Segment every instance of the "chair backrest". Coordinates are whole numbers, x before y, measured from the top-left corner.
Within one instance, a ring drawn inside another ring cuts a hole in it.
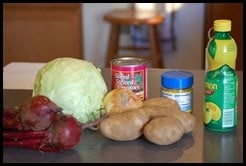
[[[73,57],[83,59],[83,31],[81,10],[82,8],[80,3],[8,3],[4,3],[3,6],[3,66],[11,62],[47,62],[55,58],[62,57]]]

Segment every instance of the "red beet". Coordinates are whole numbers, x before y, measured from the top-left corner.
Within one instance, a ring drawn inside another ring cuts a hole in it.
[[[3,128],[9,130],[13,130],[22,131],[24,128],[21,122],[20,123],[20,119],[16,116],[17,117],[13,117],[5,116],[4,114],[3,119]]]
[[[38,96],[34,96],[27,100],[22,104],[18,113],[16,116],[15,121],[19,120],[23,128],[19,128],[20,132],[22,130],[26,131],[28,130],[39,131],[47,129],[53,122],[55,120],[56,114],[62,111],[63,110],[59,107],[47,97],[40,95],[36,95]],[[11,114],[9,110],[6,108],[6,114]],[[10,127],[7,122],[5,126],[9,126]],[[11,124],[10,120],[9,124]]]
[[[41,131],[37,131],[15,132],[4,132],[3,135],[4,140],[3,145],[9,147],[20,147],[33,149],[37,149],[41,151],[48,151],[59,152],[64,150],[73,148],[75,146],[80,142],[82,131],[82,129],[81,125],[78,120],[71,115],[67,115],[60,113],[62,114],[57,115],[55,120],[52,124],[47,130]]]
[[[13,117],[13,118],[17,116],[19,112],[19,109],[15,109],[7,106],[4,106],[3,109],[3,115],[7,117]]]
[[[56,117],[55,121],[49,129],[49,132],[52,133],[51,136],[52,139],[51,144],[53,146],[60,149],[68,149],[72,148],[77,144],[79,143],[81,137],[82,129],[81,122],[80,124],[78,120],[71,115],[66,115],[60,114]]]
[[[39,151],[43,152],[47,151],[52,152],[60,152],[63,150],[70,149],[77,145],[80,141],[82,132],[84,129],[89,128],[94,130],[98,129],[96,127],[106,116],[101,118],[96,121],[85,124],[81,124],[76,118],[71,115],[63,114],[62,109],[45,96],[34,96],[28,100],[23,104],[18,112],[14,111],[7,107],[4,107],[4,119],[3,145],[6,147],[19,147],[39,150]]]
[[[44,130],[50,126],[53,122],[58,112],[61,112],[62,109],[59,107],[47,97],[46,96],[38,95],[30,98],[30,99],[23,103],[22,107],[21,105],[19,116],[22,123],[27,130],[30,129],[34,131],[39,131]]]
[[[3,109],[3,127],[4,129],[17,130],[22,130],[24,128],[18,116],[19,110],[11,108],[12,107],[4,106]]]

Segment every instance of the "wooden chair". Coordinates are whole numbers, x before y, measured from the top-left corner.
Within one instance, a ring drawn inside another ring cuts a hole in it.
[[[108,44],[108,46],[106,58],[106,67],[110,67],[110,61],[114,58],[121,56],[123,56],[118,54],[118,53],[121,49],[132,50],[138,50],[149,49],[149,53],[150,52],[148,56],[144,56],[144,58],[148,59],[152,62],[152,67],[159,68],[163,68],[163,63],[162,56],[161,45],[159,37],[158,26],[160,24],[164,21],[164,16],[160,13],[156,12],[155,14],[151,13],[150,15],[143,18],[139,17],[135,14],[138,14],[132,9],[118,9],[109,12],[104,15],[103,19],[107,22],[111,24],[111,29]],[[121,28],[123,26],[129,26],[131,25],[144,25],[148,26],[149,42],[149,47],[145,47],[125,46],[120,46],[119,44]],[[139,57],[143,57],[143,56],[144,55],[137,55],[137,54],[133,56]]]
[[[62,57],[73,57],[83,59],[83,40],[82,32],[83,32],[81,24],[81,3],[9,3],[4,3],[3,6],[3,66],[11,62],[47,62],[55,58]]]

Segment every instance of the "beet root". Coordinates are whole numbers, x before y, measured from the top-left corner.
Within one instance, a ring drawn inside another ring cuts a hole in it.
[[[26,148],[39,150],[41,152],[61,152],[61,151],[73,148],[80,142],[82,131],[87,128],[95,130],[99,129],[96,127],[104,117],[93,122],[85,124],[81,124],[76,118],[71,115],[65,114],[63,113],[61,108],[59,107],[48,98],[44,96],[38,95],[39,96],[34,96],[23,103],[18,111],[10,108],[11,107],[4,107],[3,110],[4,114],[3,121],[4,130],[3,135],[3,143],[4,147]]]
[[[36,96],[34,96],[27,100],[21,105],[19,113],[19,117],[21,122],[24,127],[24,130],[28,130],[39,131],[47,129],[53,122],[57,116],[55,115],[63,110],[59,107],[47,97],[46,96],[38,95]]]
[[[82,131],[82,127],[80,122],[75,118],[71,115],[67,115],[62,113],[58,115],[57,115],[55,120],[52,124],[47,130],[41,131],[25,131],[21,132],[17,131],[16,132],[10,131],[5,131],[3,134],[4,142],[3,140],[3,145],[6,147],[19,147],[23,148],[36,149],[40,151],[41,152],[61,152],[61,151],[73,148],[80,142]]]
[[[49,129],[50,133],[52,133],[52,138],[51,145],[59,149],[70,149],[80,142],[82,131],[82,127],[80,122],[75,118],[71,115],[68,115],[60,114],[56,117],[55,121]]]

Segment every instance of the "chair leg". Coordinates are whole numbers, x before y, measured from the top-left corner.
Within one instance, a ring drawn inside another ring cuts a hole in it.
[[[106,57],[106,67],[110,67],[110,61],[117,56],[118,50],[119,39],[120,25],[112,24],[111,26],[110,35],[108,43],[108,47]]]
[[[150,26],[149,27],[149,31],[150,47],[150,59],[151,57],[153,67],[158,68],[163,68],[163,61],[162,56],[161,45],[159,37],[158,29],[157,25],[152,25]]]

